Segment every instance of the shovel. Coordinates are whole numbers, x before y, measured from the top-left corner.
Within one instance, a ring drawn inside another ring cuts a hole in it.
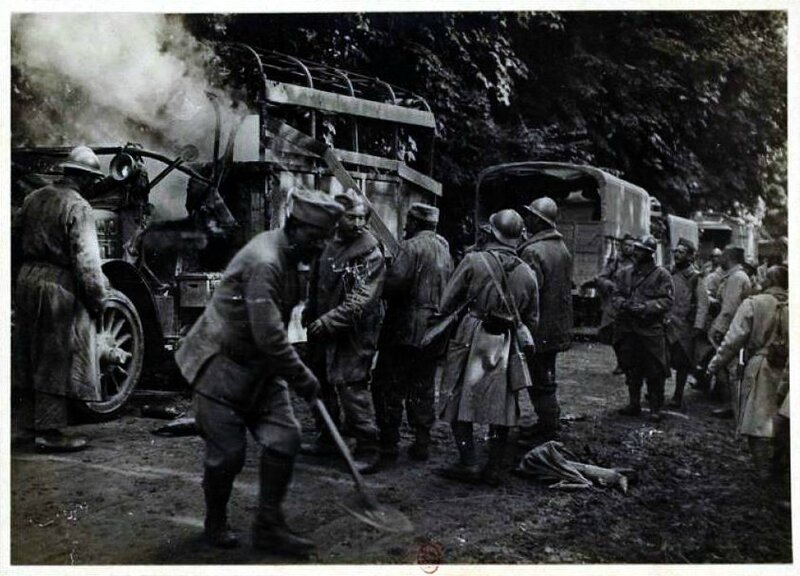
[[[359,520],[382,531],[396,533],[409,533],[413,531],[413,526],[409,519],[401,512],[395,508],[381,504],[370,494],[364,481],[355,464],[349,449],[331,418],[324,404],[320,399],[315,399],[315,406],[322,417],[341,454],[344,458],[355,483],[356,491],[356,497],[345,504],[340,504],[347,512]]]

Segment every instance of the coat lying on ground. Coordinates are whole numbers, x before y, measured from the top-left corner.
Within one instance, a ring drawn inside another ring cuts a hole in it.
[[[351,241],[334,237],[328,244],[317,262],[312,275],[307,313],[309,323],[321,319],[327,333],[322,339],[309,339],[315,366],[325,366],[327,380],[332,384],[361,381],[368,378],[376,350],[384,313],[381,297],[386,271],[384,257],[378,242],[370,232],[364,231],[359,237]]]
[[[465,314],[449,343],[445,358],[440,397],[440,417],[449,422],[462,421],[511,426],[516,424],[519,414],[516,394],[511,392],[508,380],[507,366],[511,340],[509,331],[501,335],[489,334],[483,327],[482,321],[491,311],[506,312],[501,298],[482,259],[484,251],[468,253],[459,265],[446,287],[441,306],[442,314],[449,314],[465,302],[469,302],[469,312]],[[491,241],[486,246],[486,252],[493,252],[500,260],[508,276],[508,291],[513,295],[523,322],[534,333],[538,320],[538,289],[535,275],[528,265],[518,258],[513,249]]]
[[[566,351],[572,344],[573,313],[571,288],[572,284],[573,259],[563,240],[563,236],[556,229],[549,229],[535,234],[519,246],[517,250],[522,260],[526,262],[536,274],[539,291],[539,320],[537,329],[533,334],[537,353]]]
[[[709,366],[709,372],[715,372],[719,367],[728,365],[741,349],[745,348],[746,365],[734,404],[737,415],[737,433],[746,435],[766,437],[773,437],[772,418],[779,409],[778,390],[784,375],[784,367],[774,367],[766,360],[766,349],[778,319],[778,302],[787,302],[788,296],[786,291],[776,287],[772,287],[757,295],[747,298],[740,306],[723,341]],[[788,342],[788,306],[782,308],[781,322],[784,340]]]
[[[554,482],[551,488],[589,488],[595,485],[616,487],[626,494],[628,487],[629,480],[622,472],[629,472],[629,469],[611,469],[578,462],[574,455],[570,454],[560,442],[554,441],[548,441],[530,450],[521,460],[516,471],[518,475],[546,482]],[[561,452],[569,455],[572,459],[568,460]]]
[[[22,385],[31,386],[37,391],[89,401],[100,400],[98,364],[96,356],[96,331],[88,310],[99,311],[107,294],[107,281],[102,273],[99,247],[92,208],[68,180],[33,191],[25,200],[16,224],[21,232],[22,255],[23,263],[17,278],[15,298],[15,369]]]
[[[406,346],[419,347],[429,323],[430,317],[437,311],[446,284],[453,270],[453,265],[447,241],[433,231],[425,230],[402,242],[398,255],[387,271],[383,294],[388,306],[381,337],[381,346]]]

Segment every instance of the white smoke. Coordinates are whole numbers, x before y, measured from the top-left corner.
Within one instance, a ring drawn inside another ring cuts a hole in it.
[[[15,110],[22,116],[13,124],[19,133],[13,135],[15,140],[29,145],[94,144],[118,144],[133,140],[158,151],[174,153],[186,143],[200,148],[201,158],[211,158],[215,117],[206,93],[211,87],[206,77],[207,67],[214,53],[188,33],[178,18],[157,14],[114,14],[50,13],[13,15],[12,20],[12,64],[35,101]],[[231,107],[230,99],[222,95],[223,111]]]

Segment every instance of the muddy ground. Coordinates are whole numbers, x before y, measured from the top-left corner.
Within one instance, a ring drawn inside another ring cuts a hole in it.
[[[636,469],[636,480],[627,494],[608,488],[566,492],[511,476],[501,488],[463,485],[440,478],[432,472],[454,456],[446,425],[436,424],[431,462],[419,464],[402,455],[397,467],[367,479],[377,499],[401,509],[415,524],[415,533],[401,536],[381,533],[356,521],[335,504],[353,495],[352,482],[341,462],[300,457],[286,509],[290,524],[319,544],[310,563],[791,563],[790,515],[775,505],[775,488],[757,480],[744,442],[733,435],[733,423],[708,416],[714,405],[690,390],[684,417],[672,416],[656,426],[643,419],[618,417],[614,411],[627,397],[621,377],[612,375],[612,356],[608,347],[583,341],[559,359],[559,392],[563,413],[586,419],[566,422],[562,442],[586,463]],[[23,446],[12,451],[11,563],[16,564],[256,564],[298,562],[251,550],[248,533],[257,498],[257,449],[251,442],[246,466],[235,485],[230,516],[244,543],[236,550],[209,549],[200,538],[204,505],[200,486],[202,443],[198,437],[162,438],[149,432],[165,422],[139,416],[141,404],[153,399],[139,398],[118,421],[78,426],[73,430],[91,436],[94,448],[77,454],[40,455]],[[312,439],[313,427],[309,411],[298,401],[306,441]],[[523,402],[524,419],[531,420],[530,404]]]

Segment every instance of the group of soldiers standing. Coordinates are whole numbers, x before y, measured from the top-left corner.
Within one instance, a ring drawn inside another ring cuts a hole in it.
[[[572,258],[557,227],[558,209],[552,198],[540,197],[519,213],[508,208],[492,214],[479,239],[454,269],[447,241],[436,233],[439,209],[416,202],[407,212],[404,241],[391,261],[368,228],[371,210],[366,198],[351,190],[333,196],[297,188],[289,196],[284,226],[256,235],[230,261],[211,301],[176,351],[176,363],[193,390],[196,425],[205,442],[203,487],[206,505],[205,534],[215,546],[234,547],[239,542],[226,517],[233,483],[244,464],[248,430],[261,446],[259,503],[253,527],[253,545],[273,551],[305,555],[313,544],[287,527],[282,509],[299,451],[329,455],[336,446],[320,417],[316,442],[303,448],[289,389],[314,405],[319,397],[337,426],[352,439],[364,474],[390,468],[398,458],[403,409],[415,438],[408,451],[411,460],[428,461],[432,426],[437,416],[451,426],[458,458],[439,473],[448,479],[498,485],[510,429],[520,423],[519,393],[526,390],[539,420],[520,434],[543,441],[558,437],[557,355],[570,347],[572,324]],[[695,247],[683,238],[677,245],[673,271],[655,265],[656,240],[649,236],[623,239],[621,257],[610,261],[596,282],[608,302],[601,331],[609,332],[631,396],[623,414],[641,414],[641,386],[646,380],[651,419],[660,420],[665,384],[672,365],[678,371],[672,405],[680,408],[688,375],[702,383],[707,374],[696,368],[705,343],[715,352],[709,366],[720,388],[731,387],[734,356],[744,346],[748,362],[733,405],[740,432],[758,439],[774,437],[777,406],[788,416],[788,380],[773,353],[775,339],[788,340],[786,309],[787,272],[782,266],[768,268],[760,281],[763,291],[748,298],[751,280],[741,271],[741,250],[729,247],[720,256],[720,266],[702,277],[692,263]],[[78,341],[76,325],[98,316],[109,288],[101,270],[90,205],[81,196],[102,173],[93,151],[82,146],[63,164],[65,179],[28,195],[21,212],[23,264],[17,280],[16,315],[21,319],[14,351],[22,381],[34,391],[36,442],[39,449],[69,450],[85,448],[85,441],[60,436],[57,429],[65,423],[65,400],[89,393],[80,383],[94,381],[82,371],[93,362],[75,362],[75,351],[93,348]],[[444,319],[454,326],[442,358],[435,358],[423,345],[429,328]],[[287,326],[298,306],[305,302],[302,318],[309,344],[302,354],[289,340]],[[489,425],[489,450],[485,462],[478,464],[473,427]],[[750,445],[762,461],[770,447],[757,440]],[[439,404],[435,407],[436,363],[441,365]],[[71,345],[44,347],[53,337]],[[303,269],[312,270],[305,283]]]
[[[284,227],[257,235],[231,261],[209,305],[184,340],[175,358],[194,390],[197,425],[206,442],[204,489],[206,500],[206,535],[213,544],[224,547],[237,545],[225,512],[233,481],[244,463],[245,434],[248,429],[262,446],[259,508],[253,528],[254,546],[304,555],[312,544],[287,528],[281,509],[298,451],[324,456],[335,452],[335,443],[317,410],[318,435],[312,445],[301,446],[299,426],[292,412],[287,390],[294,388],[312,404],[319,396],[338,429],[354,440],[361,473],[374,473],[393,466],[399,455],[400,428],[404,407],[415,439],[407,451],[411,460],[428,461],[432,426],[435,420],[435,375],[438,359],[442,364],[438,416],[451,425],[459,458],[439,473],[455,480],[498,485],[509,429],[519,423],[518,392],[527,388],[539,418],[537,433],[553,439],[560,423],[555,374],[556,354],[569,347],[572,323],[571,286],[572,258],[556,228],[557,208],[552,198],[540,198],[526,208],[526,220],[513,210],[503,210],[490,217],[485,242],[468,253],[454,270],[447,241],[436,233],[438,208],[417,202],[406,213],[405,237],[395,257],[387,262],[380,244],[368,229],[371,211],[366,199],[351,190],[331,197],[317,192],[297,189],[291,192]],[[450,314],[458,316],[443,359],[435,358],[422,344],[430,326]],[[303,358],[288,342],[286,328],[295,306],[306,300],[301,319],[309,338]],[[473,433],[474,424],[490,425],[488,461],[478,466]],[[301,263],[312,265],[307,290],[303,295],[297,266]],[[531,338],[522,344],[515,334],[524,325]]]
[[[596,281],[607,301],[603,324],[617,355],[619,368],[625,375],[631,401],[619,411],[624,415],[639,415],[642,411],[640,398],[643,379],[646,383],[651,420],[661,421],[665,381],[675,368],[675,388],[669,408],[683,408],[685,386],[691,375],[696,386],[724,405],[712,414],[721,418],[735,418],[737,433],[746,436],[757,470],[766,479],[780,479],[788,469],[789,380],[788,375],[788,269],[779,259],[771,258],[749,276],[745,269],[745,253],[741,247],[731,245],[722,250],[714,248],[703,274],[694,264],[696,248],[691,241],[680,237],[674,250],[674,266],[669,271],[655,264],[656,240],[649,236],[638,239],[628,236],[624,239],[620,256],[609,261]]]

